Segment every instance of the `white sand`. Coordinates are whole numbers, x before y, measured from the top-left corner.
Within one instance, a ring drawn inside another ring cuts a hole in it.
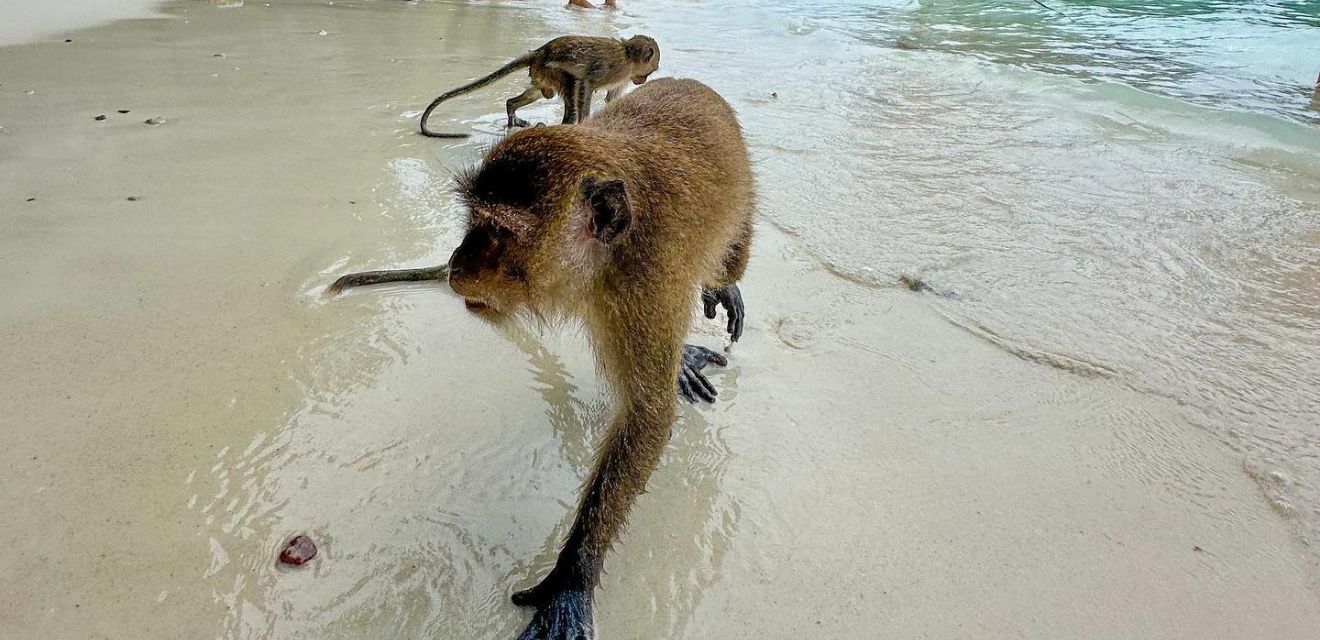
[[[164,3],[159,0],[6,0],[0,4],[0,46],[45,40],[78,29],[122,19],[161,17],[155,8]]]
[[[512,638],[527,620],[506,595],[549,565],[605,406],[581,336],[499,335],[471,318],[442,287],[386,287],[322,301],[319,288],[349,269],[435,264],[457,240],[460,213],[447,192],[449,172],[474,161],[485,138],[450,146],[414,135],[416,109],[434,95],[555,32],[607,28],[574,15],[466,4],[295,3],[224,11],[187,3],[189,21],[126,22],[79,33],[77,49],[53,42],[0,50],[0,271],[7,279],[0,321],[0,466],[0,638]],[[682,411],[671,449],[610,560],[596,615],[604,638],[1316,638],[1320,609],[1302,551],[1229,451],[1183,421],[1169,401],[1013,357],[947,322],[930,300],[903,290],[864,288],[831,275],[787,235],[762,224],[744,291],[752,322],[727,371],[716,376],[721,403]],[[486,93],[454,104],[448,125],[494,128],[503,104]],[[309,533],[323,550],[310,566],[290,572],[273,566],[279,544],[294,533]],[[719,325],[701,320],[696,341],[719,345]],[[525,113],[532,121],[553,119],[558,108],[548,104]]]

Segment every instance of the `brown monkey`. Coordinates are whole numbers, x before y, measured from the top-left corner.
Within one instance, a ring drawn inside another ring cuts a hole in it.
[[[519,69],[528,68],[532,85],[521,94],[506,101],[507,127],[524,127],[529,124],[516,116],[516,110],[543,97],[548,99],[560,94],[564,103],[563,124],[576,123],[590,114],[591,98],[595,91],[605,90],[607,102],[617,98],[630,80],[639,86],[659,67],[659,45],[649,36],[637,35],[627,40],[580,36],[565,36],[554,39],[537,49],[510,62],[488,75],[440,95],[427,106],[420,119],[421,133],[430,137],[461,138],[470,134],[433,132],[426,127],[430,114],[442,102],[485,86]]]
[[[701,366],[707,356],[683,344],[689,328],[693,293],[704,287],[714,302],[738,299],[736,285],[747,264],[754,204],[753,181],[745,145],[733,109],[711,89],[693,80],[662,79],[647,85],[579,125],[539,128],[513,133],[494,147],[477,169],[460,180],[459,191],[469,210],[468,231],[449,261],[449,284],[473,314],[497,324],[523,317],[582,319],[618,402],[618,410],[600,446],[595,466],[584,486],[575,518],[553,569],[536,587],[513,594],[514,603],[536,608],[521,640],[573,640],[593,637],[592,602],[606,552],[618,536],[634,499],[642,492],[667,443],[675,416],[672,384],[689,359]]]

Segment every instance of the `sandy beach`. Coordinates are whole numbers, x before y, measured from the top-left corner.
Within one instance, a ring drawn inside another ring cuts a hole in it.
[[[608,563],[595,614],[601,638],[984,638],[1315,639],[1320,632],[1316,563],[1299,520],[1320,516],[1271,492],[1269,470],[1191,417],[1176,392],[1156,393],[1132,369],[1022,342],[967,319],[978,292],[948,298],[906,290],[887,264],[867,272],[821,248],[856,243],[855,256],[886,245],[864,222],[847,229],[828,210],[865,211],[846,171],[821,176],[822,146],[849,140],[848,114],[740,60],[727,41],[712,45],[684,30],[719,3],[627,3],[620,13],[568,11],[548,2],[334,2],[166,3],[162,18],[137,17],[0,48],[0,361],[0,637],[5,640],[235,638],[516,638],[529,616],[507,600],[550,566],[608,406],[582,333],[497,332],[472,318],[444,285],[383,286],[325,298],[323,287],[346,271],[440,264],[461,236],[462,214],[449,182],[497,138],[511,81],[453,102],[436,123],[479,135],[456,143],[417,136],[417,113],[432,97],[562,33],[654,35],[665,49],[660,76],[698,77],[723,93],[745,120],[763,194],[754,255],[744,286],[749,328],[714,381],[722,395],[713,407],[683,407],[667,454]],[[316,539],[321,555],[299,570],[276,566],[278,548],[295,533]],[[700,319],[694,306],[694,342],[722,347],[722,323]],[[829,137],[783,127],[812,104]],[[519,113],[533,122],[555,122],[560,105],[544,101]],[[905,75],[889,73],[884,87],[901,94]],[[1304,375],[1314,374],[1310,350],[1296,357]]]

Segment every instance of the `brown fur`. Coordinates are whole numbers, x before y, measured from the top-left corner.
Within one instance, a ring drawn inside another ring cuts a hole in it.
[[[590,637],[590,601],[606,552],[621,531],[630,508],[659,461],[675,418],[674,386],[697,289],[732,285],[743,274],[750,244],[754,205],[753,180],[741,131],[731,107],[711,89],[693,80],[662,79],[652,82],[578,125],[531,129],[508,136],[488,153],[479,169],[460,180],[460,192],[470,211],[469,231],[450,261],[450,285],[477,315],[498,324],[524,314],[542,318],[580,318],[587,327],[600,364],[618,400],[618,411],[600,446],[595,466],[583,489],[576,517],[553,571],[537,587],[515,595],[515,602],[539,607],[523,638]],[[576,625],[584,610],[587,621]]]
[[[431,132],[426,124],[432,111],[442,102],[484,86],[521,68],[529,69],[531,86],[521,94],[506,101],[507,127],[526,126],[526,122],[516,117],[516,110],[542,97],[547,99],[562,95],[565,107],[563,123],[576,123],[590,115],[591,97],[596,91],[607,90],[607,101],[616,98],[630,81],[640,86],[659,67],[659,45],[650,37],[639,35],[626,40],[599,37],[567,36],[556,38],[528,54],[508,63],[491,74],[438,96],[423,112],[420,125],[422,134],[432,137],[452,138],[467,137],[468,134]]]

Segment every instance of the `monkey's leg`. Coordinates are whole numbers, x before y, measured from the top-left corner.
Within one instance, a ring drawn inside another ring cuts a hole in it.
[[[572,75],[565,73],[563,75],[561,95],[563,100],[564,108],[563,119],[561,124],[571,124],[576,123],[578,119],[577,110],[578,106],[576,98],[579,81]]]
[[[542,94],[541,90],[534,86],[532,86],[519,95],[506,101],[507,124],[507,128],[522,127],[530,126],[528,122],[516,116],[516,110],[536,101]]]
[[[393,282],[443,280],[448,279],[449,269],[447,264],[435,267],[412,269],[369,271],[350,274],[340,277],[327,290],[331,295],[335,295],[350,287],[372,285]]]
[[[703,288],[702,297],[705,316],[711,320],[717,316],[716,305],[723,306],[728,319],[727,330],[731,337],[731,342],[737,342],[743,333],[745,310],[740,290],[736,284],[744,274],[749,258],[752,231],[751,216],[747,215],[740,231],[727,248],[722,267],[723,272],[716,281],[709,283]]]
[[[593,88],[588,80],[582,79],[578,84],[577,88],[578,92],[578,114],[577,122],[581,122],[591,115]]]
[[[701,400],[713,404],[716,400],[717,392],[714,386],[700,371],[709,364],[714,364],[720,367],[727,366],[727,358],[707,348],[688,344],[683,347],[678,379],[679,395],[692,404],[698,404]]]
[[[605,98],[605,102],[608,104],[622,95],[623,91],[623,87],[619,87],[607,90]]]
[[[576,516],[554,568],[539,585],[512,595],[514,604],[537,608],[521,640],[570,640],[595,638],[591,620],[592,598],[607,551],[622,529],[629,511],[637,496],[642,493],[667,444],[676,411],[672,396],[672,382],[677,372],[679,347],[686,322],[667,322],[645,327],[641,318],[618,317],[607,323],[611,327],[642,327],[636,331],[629,329],[604,357],[618,364],[611,368],[620,379],[619,394],[622,410],[610,427],[596,456],[596,463],[583,489]],[[670,317],[681,318],[682,306],[674,305]]]

